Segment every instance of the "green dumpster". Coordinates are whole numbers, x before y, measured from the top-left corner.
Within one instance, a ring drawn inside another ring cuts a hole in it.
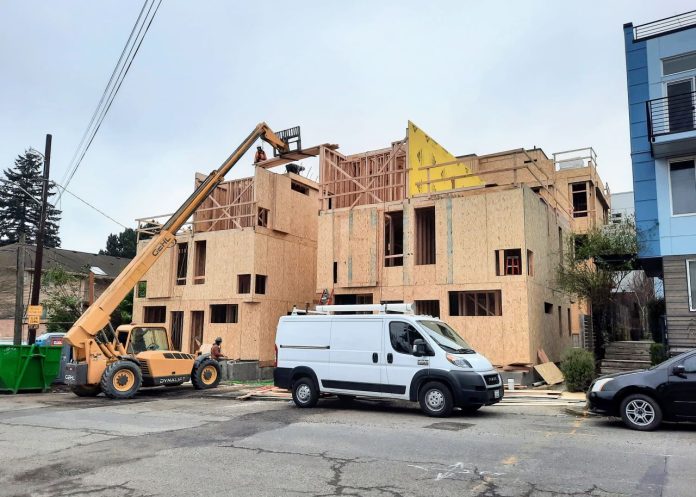
[[[47,391],[59,372],[62,346],[14,345],[0,345],[0,392],[7,392],[16,393],[21,390],[36,390]]]

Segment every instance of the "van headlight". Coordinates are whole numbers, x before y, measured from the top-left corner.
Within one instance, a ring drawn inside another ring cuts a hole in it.
[[[605,385],[613,380],[613,378],[601,378],[603,379],[598,379],[592,386],[591,392],[598,392],[603,390]]]
[[[456,366],[464,368],[472,368],[471,364],[465,359],[456,356],[452,354],[447,354],[446,357],[449,362]]]

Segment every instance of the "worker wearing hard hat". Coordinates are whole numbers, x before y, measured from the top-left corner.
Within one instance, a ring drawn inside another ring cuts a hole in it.
[[[221,348],[222,338],[217,336],[214,343],[211,348],[210,355],[212,359],[219,360],[217,361],[227,359],[222,352]]]

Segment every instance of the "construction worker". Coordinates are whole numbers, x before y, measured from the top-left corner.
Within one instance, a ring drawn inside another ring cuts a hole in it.
[[[217,337],[214,343],[211,348],[210,354],[211,358],[215,359],[216,360],[221,360],[225,359],[225,357],[221,349],[222,338],[221,337]]]
[[[263,150],[261,146],[257,146],[257,149],[255,154],[254,163],[258,163],[267,160],[267,157],[265,151]]]

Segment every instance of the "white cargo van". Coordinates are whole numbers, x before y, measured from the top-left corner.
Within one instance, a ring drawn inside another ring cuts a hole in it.
[[[291,390],[295,404],[302,408],[315,406],[321,392],[335,394],[341,399],[350,400],[356,396],[389,398],[418,401],[425,414],[441,417],[448,416],[455,406],[471,412],[500,401],[504,394],[500,376],[485,357],[476,352],[450,327],[438,318],[410,314],[410,304],[318,306],[315,313],[294,313],[280,318],[276,336],[276,367],[274,371],[274,384],[278,387]],[[342,315],[331,312],[376,312],[377,314]]]

